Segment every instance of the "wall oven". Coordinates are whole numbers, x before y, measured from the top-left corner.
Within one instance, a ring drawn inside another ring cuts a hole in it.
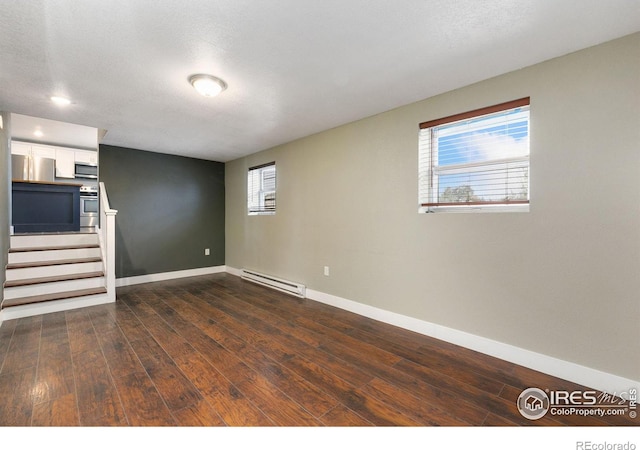
[[[98,225],[99,218],[98,216],[99,211],[98,188],[95,186],[81,186],[80,191],[80,227],[94,227]]]

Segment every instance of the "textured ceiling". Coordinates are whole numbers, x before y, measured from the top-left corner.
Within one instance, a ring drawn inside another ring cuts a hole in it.
[[[4,2],[0,6],[0,110],[108,130],[101,143],[220,161],[226,161],[564,54],[640,31],[640,0],[482,0],[190,0],[186,1],[152,0],[31,0]],[[187,81],[188,75],[201,72],[210,73],[224,79],[230,87],[217,98],[199,97]],[[74,104],[62,109],[47,100],[52,95],[70,96]]]

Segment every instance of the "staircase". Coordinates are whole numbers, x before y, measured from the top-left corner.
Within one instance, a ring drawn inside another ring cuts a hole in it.
[[[107,300],[106,281],[98,233],[55,233],[53,234],[28,234],[11,236],[4,288],[4,299],[0,307],[5,319],[9,316],[21,317],[35,313],[51,312],[102,303]]]

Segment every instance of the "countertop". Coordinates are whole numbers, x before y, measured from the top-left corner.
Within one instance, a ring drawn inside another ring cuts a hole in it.
[[[13,179],[12,182],[13,183],[38,184],[44,185],[65,186],[75,186],[80,187],[83,185],[80,183],[63,182],[49,181],[35,181],[23,180]]]

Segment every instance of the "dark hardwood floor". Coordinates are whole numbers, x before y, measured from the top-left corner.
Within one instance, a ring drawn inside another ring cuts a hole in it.
[[[516,409],[516,399],[525,387],[575,390],[584,387],[449,344],[309,300],[302,300],[256,285],[224,273],[207,276],[119,288],[117,303],[8,321],[0,326],[0,426],[404,426],[621,425],[638,425],[627,417],[548,416],[536,421],[525,419]]]

